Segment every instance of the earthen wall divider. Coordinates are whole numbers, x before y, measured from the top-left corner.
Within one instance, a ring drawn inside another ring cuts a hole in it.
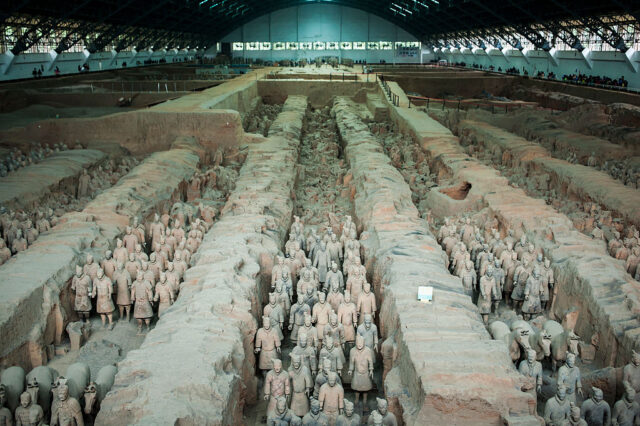
[[[256,402],[257,385],[253,344],[263,303],[270,286],[270,273],[274,257],[280,251],[292,219],[293,209],[292,193],[295,183],[301,133],[307,106],[306,96],[289,97],[270,129],[269,137],[250,144],[246,160],[240,171],[235,187],[221,213],[221,217],[208,232],[192,260],[194,266],[188,269],[177,300],[166,312],[138,350],[130,351],[120,364],[114,386],[105,400],[96,420],[96,425],[152,424],[157,425],[192,424],[205,425],[243,425],[243,409],[246,404]]]
[[[120,180],[117,184],[101,193],[80,212],[71,212],[63,215],[58,225],[38,238],[33,245],[0,267],[0,337],[0,357],[6,365],[19,365],[26,369],[45,364],[51,352],[46,349],[50,345],[60,343],[59,339],[67,323],[73,314],[72,300],[67,287],[74,273],[76,264],[83,265],[87,254],[93,254],[96,262],[100,261],[107,249],[113,248],[117,236],[123,233],[132,216],[145,216],[162,205],[180,199],[181,185],[193,175],[199,162],[199,156],[192,150],[181,148],[153,154]]]
[[[411,201],[411,191],[401,175],[384,153],[382,147],[356,113],[351,101],[346,98],[337,98],[333,110],[336,116],[347,160],[350,165],[355,189],[355,218],[362,231],[361,240],[365,254],[365,261],[381,307],[379,315],[380,330],[384,339],[381,351],[384,359],[385,389],[392,410],[403,417],[405,424],[500,424],[505,421],[521,424],[540,424],[529,413],[529,406],[536,403],[531,396],[520,391],[521,378],[513,366],[505,344],[491,339],[469,295],[465,293],[460,279],[450,274],[445,265],[445,255]],[[419,285],[434,286],[434,303],[422,304],[416,300]]]
[[[596,331],[601,338],[596,360],[606,366],[620,366],[629,361],[632,349],[637,348],[640,325],[637,318],[640,307],[639,293],[637,286],[619,263],[608,255],[602,245],[578,232],[568,218],[550,207],[542,200],[529,197],[522,190],[509,186],[507,180],[494,169],[467,155],[456,137],[445,127],[422,112],[390,107],[393,119],[400,129],[413,137],[426,153],[432,170],[438,171],[440,184],[467,182],[472,185],[467,198],[480,200],[498,220],[502,233],[507,229],[514,229],[517,233],[526,233],[529,239],[551,259],[559,292],[553,311],[559,318],[569,309],[575,308],[580,312],[575,332],[588,342]]]

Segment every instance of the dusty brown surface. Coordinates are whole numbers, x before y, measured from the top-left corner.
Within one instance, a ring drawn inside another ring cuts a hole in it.
[[[631,351],[637,344],[637,331],[640,327],[636,317],[640,307],[637,286],[618,261],[609,256],[603,245],[579,233],[566,216],[558,213],[541,200],[529,198],[522,190],[509,186],[508,181],[495,170],[468,156],[449,130],[424,114],[414,110],[394,109],[393,115],[399,126],[416,138],[432,161],[431,169],[438,173],[439,183],[467,181],[473,185],[468,195],[487,206],[498,221],[501,233],[513,228],[517,234],[525,233],[536,246],[542,248],[546,257],[551,259],[560,295],[554,312],[558,317],[573,306],[580,312],[576,332],[579,336],[590,336],[597,331],[600,335],[600,347],[597,360],[604,365],[621,366],[630,359]]]
[[[365,124],[358,118],[350,101],[339,97],[334,108],[345,147],[345,154],[351,166],[355,191],[355,214],[363,231],[362,240],[367,264],[373,271],[373,283],[381,301],[380,323],[382,336],[396,344],[398,356],[385,380],[386,396],[399,401],[405,423],[410,424],[498,424],[503,421],[536,424],[536,419],[528,415],[530,396],[518,390],[520,377],[513,367],[505,345],[490,338],[469,296],[465,294],[460,279],[449,274],[446,268],[444,254],[411,200],[411,192],[403,177],[395,168]],[[434,303],[426,305],[416,301],[418,285],[434,286]]]
[[[42,197],[53,190],[65,190],[70,194],[76,193],[77,185],[77,178],[83,169],[95,165],[107,157],[102,151],[92,150],[68,150],[55,153],[36,164],[21,168],[0,179],[0,205],[13,209],[31,207],[35,206]]]
[[[178,300],[163,316],[139,350],[132,351],[120,365],[113,390],[103,402],[96,424],[191,424],[212,425],[243,424],[242,411],[245,404],[255,401],[257,381],[254,375],[253,339],[258,326],[256,319],[261,312],[261,301],[265,299],[269,281],[260,275],[261,267],[269,273],[274,254],[279,252],[290,223],[293,207],[291,196],[295,180],[300,137],[307,100],[303,97],[291,97],[271,127],[268,139],[257,139],[249,145],[249,153],[239,175],[236,186],[222,212],[221,218],[206,235],[196,255],[194,266],[187,272]]]
[[[48,360],[47,346],[53,343],[56,334],[61,332],[72,317],[71,300],[67,285],[72,275],[76,264],[82,264],[87,254],[91,253],[98,262],[117,236],[122,233],[133,216],[145,216],[162,203],[171,200],[180,184],[187,180],[194,173],[200,158],[191,150],[182,148],[153,154],[119,181],[117,185],[101,193],[80,212],[66,213],[51,231],[40,236],[33,245],[0,267],[0,292],[3,296],[0,302],[0,333],[3,337],[0,347],[0,357],[5,365],[20,365],[25,369],[44,364]]]

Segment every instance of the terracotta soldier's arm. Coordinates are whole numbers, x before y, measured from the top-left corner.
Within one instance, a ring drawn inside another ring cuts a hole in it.
[[[340,387],[338,395],[338,399],[339,413],[342,414],[342,410],[344,409],[344,391],[342,387]]]
[[[372,313],[372,317],[375,317],[375,315],[377,311],[377,307],[375,295],[374,294],[372,290],[372,292],[371,303]]]
[[[614,406],[611,421],[611,425],[614,426],[618,426],[618,415],[619,417],[620,413],[618,413],[618,404],[617,402]]]
[[[271,386],[272,376],[269,374],[268,374],[265,381],[264,388],[264,390],[265,400],[266,398],[267,400],[271,393]]]

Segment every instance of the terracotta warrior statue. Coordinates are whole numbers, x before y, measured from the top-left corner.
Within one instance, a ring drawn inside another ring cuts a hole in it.
[[[323,333],[325,325],[329,323],[329,316],[332,311],[332,308],[330,304],[326,302],[326,296],[323,292],[319,292],[318,296],[319,298],[318,303],[315,304],[312,313],[312,322],[316,324],[316,328],[320,344],[323,338]]]
[[[344,398],[344,412],[340,415],[338,417],[336,421],[336,426],[361,426],[361,419],[360,415],[356,414],[354,408],[354,404],[348,400]]]
[[[320,387],[318,399],[323,411],[327,416],[330,425],[334,425],[339,414],[342,414],[344,407],[344,390],[341,384],[337,382],[337,374],[331,370],[328,377],[328,381]]]
[[[328,380],[329,374],[331,371],[331,360],[327,359],[323,359],[321,362],[321,367],[318,373],[315,378],[314,386],[314,390],[313,397],[318,398],[321,386],[325,384]],[[338,383],[342,384],[340,377],[341,376],[337,376]]]
[[[15,414],[16,426],[39,426],[43,424],[44,416],[43,409],[36,403],[38,401],[32,402],[31,394],[24,392],[20,396],[20,406],[16,409]]]
[[[527,279],[524,292],[525,298],[522,308],[523,317],[526,322],[533,316],[540,314],[542,311],[542,307],[540,298],[543,291],[543,285],[539,267],[536,264],[531,274]]]
[[[344,295],[343,303],[338,307],[337,316],[338,321],[342,326],[344,335],[343,340],[345,344],[345,350],[350,351],[351,347],[355,342],[355,335],[357,320],[357,315],[356,306],[352,301],[350,292],[346,291]]]
[[[91,299],[91,295],[93,291],[91,278],[85,274],[83,268],[78,265],[76,267],[76,273],[72,280],[71,289],[75,294],[74,310],[78,313],[79,317],[87,322],[89,321],[90,312],[92,308]]]
[[[322,410],[321,404],[316,398],[312,399],[310,404],[311,408],[309,412],[303,417],[302,424],[306,426],[329,426],[329,420],[326,414]]]
[[[167,280],[167,275],[163,272],[161,272],[159,281],[155,288],[155,294],[154,301],[159,302],[158,307],[158,317],[161,317],[162,315],[174,302],[173,290]]]
[[[333,261],[331,265],[331,269],[327,272],[325,284],[322,290],[332,289],[334,285],[341,291],[344,287],[344,278],[342,272],[338,268],[337,262]]]
[[[116,269],[116,261],[113,259],[111,250],[106,250],[104,259],[101,262],[101,266],[105,274],[108,278],[113,280],[113,276]]]
[[[138,334],[142,333],[142,323],[144,322],[148,331],[150,327],[151,318],[153,317],[152,303],[153,299],[153,292],[151,283],[147,280],[144,280],[142,274],[138,274],[136,281],[133,283],[131,291],[131,300],[134,305],[134,318],[136,318],[138,325]]]
[[[625,392],[622,398],[614,404],[611,422],[612,426],[631,426],[640,424],[640,405],[635,400],[636,397],[634,389],[630,387],[626,387]]]
[[[291,410],[287,407],[287,399],[284,397],[279,397],[276,402],[276,405],[274,411],[270,413],[267,419],[267,426],[286,426],[291,425],[295,422],[300,420],[298,416],[297,417],[293,411],[293,407]]]
[[[336,282],[333,282],[331,285],[330,290],[327,296],[327,302],[331,305],[333,312],[337,312],[340,305],[344,301],[344,296]]]
[[[264,400],[268,401],[267,412],[268,416],[275,411],[277,399],[281,397],[288,399],[291,393],[289,376],[287,372],[283,371],[282,366],[282,361],[276,358],[272,360],[273,368],[266,374],[264,388]]]
[[[305,315],[304,326],[300,328],[299,333],[306,333],[310,345],[314,347],[318,352],[320,349],[320,341],[318,338],[317,331],[316,327],[312,325],[312,319],[311,315]]]
[[[543,375],[542,364],[536,359],[537,355],[536,351],[532,349],[527,349],[527,359],[520,362],[517,370],[526,378],[526,382],[523,386],[522,390],[529,393],[534,397],[533,401],[537,401],[537,395],[541,393],[543,381]],[[530,407],[530,415],[536,415],[536,405],[534,402]]]
[[[397,421],[394,414],[388,411],[388,403],[386,399],[376,398],[377,404],[377,409],[372,412],[368,422],[369,425],[373,425],[373,418],[376,414],[381,417],[382,421],[381,424],[385,426],[397,426]]]
[[[113,327],[113,311],[116,310],[112,300],[113,288],[112,281],[106,276],[101,268],[99,268],[96,277],[93,282],[93,286],[92,297],[97,297],[96,304],[96,311],[100,314],[103,326],[107,328],[106,321],[107,317],[109,321],[108,327],[110,331]]]
[[[561,384],[562,385],[557,386],[557,390],[556,395],[547,400],[544,410],[544,418],[546,425],[562,425],[564,421],[568,420],[570,413],[570,403],[566,397],[566,390],[565,386]]]
[[[371,289],[370,283],[365,282],[363,292],[359,294],[356,304],[359,318],[359,324],[362,324],[366,315],[370,315],[374,320],[376,313],[377,309],[375,296]]]
[[[113,257],[116,262],[120,262],[125,263],[129,258],[129,254],[126,248],[124,246],[123,248],[123,243],[121,239],[117,239],[116,242],[116,248],[115,248],[113,253]]]
[[[5,407],[7,400],[6,390],[4,385],[0,384],[0,426],[13,426],[13,416],[9,408]]]
[[[303,294],[298,293],[298,295],[296,303],[292,305],[290,311],[289,324],[288,329],[291,331],[290,338],[292,342],[296,342],[298,339],[298,332],[300,328],[304,325],[304,320],[307,315],[311,314],[311,310],[310,306],[306,303]]]
[[[97,272],[99,268],[99,266],[94,260],[93,256],[89,253],[86,258],[86,261],[84,266],[83,267],[84,273],[90,277],[93,282],[97,276]]]
[[[263,307],[263,317],[269,317],[271,321],[271,327],[276,330],[281,341],[284,339],[283,331],[284,321],[284,314],[281,306],[277,302],[275,293],[269,293],[269,303]]]
[[[364,338],[365,345],[371,349],[376,355],[378,351],[378,333],[377,326],[373,322],[371,315],[367,314],[364,316],[364,320],[362,324],[358,326],[356,333]]]
[[[581,412],[580,407],[575,405],[576,404],[571,403],[570,414],[569,419],[562,423],[563,426],[589,426],[585,420],[581,418]]]
[[[479,295],[477,300],[477,304],[479,312],[482,316],[485,325],[488,325],[488,317],[492,309],[492,296],[496,289],[496,284],[493,275],[493,268],[490,264],[486,270],[485,275],[481,277],[479,285]]]
[[[276,330],[271,327],[271,321],[269,317],[263,317],[263,327],[257,330],[255,341],[255,347],[254,351],[256,354],[260,354],[259,359],[258,368],[264,372],[273,369],[273,360],[279,360],[280,354],[281,341]]]
[[[361,294],[363,289],[366,282],[365,276],[361,274],[361,270],[357,268],[353,268],[347,280],[346,287],[346,291],[350,292],[352,300],[356,303],[360,294]]]
[[[330,336],[333,340],[335,346],[340,346],[343,351],[344,349],[345,341],[344,328],[342,324],[338,321],[338,317],[336,313],[332,312],[329,319],[329,323],[325,327],[323,333],[323,340]]]
[[[637,395],[640,393],[640,354],[634,350],[632,352],[632,358],[631,362],[626,365],[623,369],[623,386],[630,387],[636,391],[636,402],[640,402]]]
[[[288,372],[291,383],[291,409],[296,416],[303,417],[309,410],[309,401],[314,383],[309,369],[302,362],[300,355],[292,354],[291,357],[291,365]]]
[[[319,247],[314,254],[313,266],[317,268],[318,272],[318,277],[319,283],[324,284],[326,281],[327,273],[332,260],[329,252],[327,249],[327,245],[323,240]]]
[[[84,426],[83,416],[81,407],[78,401],[69,395],[69,388],[66,379],[64,379],[59,381],[56,391],[57,395],[56,403],[52,405],[52,412],[50,426]]]
[[[351,387],[356,393],[355,405],[359,404],[358,403],[361,392],[363,395],[363,406],[367,406],[367,397],[368,393],[373,387],[374,355],[370,348],[365,346],[364,338],[359,335],[356,339],[356,346],[351,349],[349,357],[349,374],[352,378],[351,383]]]
[[[294,355],[299,356],[303,365],[310,370],[312,377],[315,377],[317,370],[317,364],[316,351],[315,347],[310,344],[308,336],[305,331],[301,331],[298,336],[298,345],[291,350],[290,356]]]
[[[589,426],[606,426],[611,424],[611,412],[609,404],[603,400],[603,391],[595,386],[592,389],[592,397],[584,401],[581,408],[581,412],[583,417]]]
[[[323,346],[318,356],[320,363],[324,363],[324,360],[329,360],[331,363],[331,371],[335,372],[340,375],[342,371],[344,362],[344,355],[340,346],[334,345],[333,339],[331,336],[327,336],[323,341]]]
[[[576,392],[581,397],[583,396],[581,378],[580,369],[575,365],[576,355],[569,352],[566,356],[566,363],[558,369],[557,378],[557,383],[565,385],[566,391],[566,398],[569,402],[576,403]]]
[[[124,268],[124,264],[118,261],[116,269],[113,275],[113,279],[115,283],[117,295],[116,300],[117,305],[118,305],[120,321],[125,320],[124,312],[126,312],[126,321],[128,322],[130,318],[131,300],[131,292],[132,280],[128,271]]]

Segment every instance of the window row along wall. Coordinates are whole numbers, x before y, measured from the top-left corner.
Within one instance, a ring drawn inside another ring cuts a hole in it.
[[[195,49],[186,50],[168,49],[157,49],[159,50],[123,51],[118,52],[114,50],[92,53],[85,50],[80,52],[65,52],[58,54],[52,50],[46,53],[23,53],[15,55],[8,51],[0,54],[0,81],[31,78],[34,69],[42,71],[42,77],[56,76],[56,69],[60,70],[59,75],[79,73],[78,68],[86,65],[89,69],[82,72],[92,72],[135,67],[161,63],[170,63],[190,61],[203,52]]]

